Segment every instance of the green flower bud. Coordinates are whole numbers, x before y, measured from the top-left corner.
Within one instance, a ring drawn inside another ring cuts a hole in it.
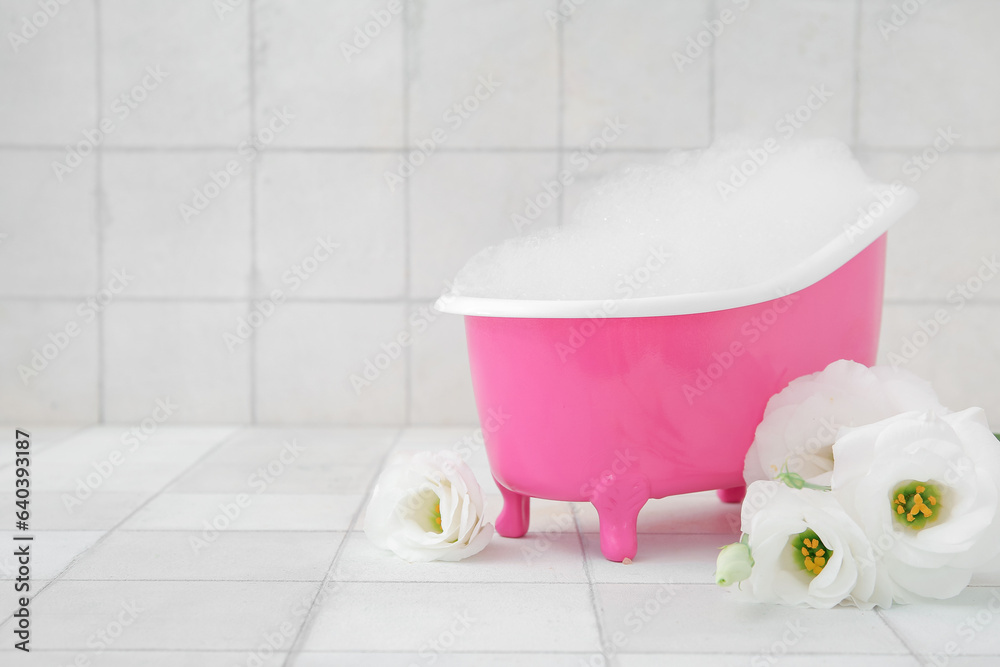
[[[717,560],[717,567],[715,575],[716,583],[721,586],[727,586],[745,580],[750,576],[752,567],[754,563],[749,546],[743,542],[739,542],[722,547]]]

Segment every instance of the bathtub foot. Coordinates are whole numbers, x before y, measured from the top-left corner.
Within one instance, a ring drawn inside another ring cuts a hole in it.
[[[506,488],[493,478],[501,493],[503,500],[503,507],[495,523],[496,532],[504,537],[517,538],[522,537],[528,530],[530,515],[530,497],[512,491]]]
[[[722,502],[735,504],[743,501],[746,493],[746,486],[739,486],[717,490],[717,495]]]
[[[596,508],[599,516],[601,550],[606,559],[616,562],[620,562],[627,558],[634,559],[637,551],[637,518],[639,512],[651,495],[648,480],[642,476],[617,477],[612,474],[602,478],[600,486],[591,493],[590,501]]]

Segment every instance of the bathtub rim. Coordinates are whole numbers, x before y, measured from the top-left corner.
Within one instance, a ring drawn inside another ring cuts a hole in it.
[[[857,231],[857,222],[809,257],[784,273],[762,282],[734,289],[663,296],[617,299],[573,300],[547,300],[505,299],[463,296],[445,293],[435,301],[434,309],[443,313],[471,316],[538,319],[560,318],[565,319],[603,317],[616,318],[685,315],[719,311],[767,302],[807,288],[825,278],[849,262],[887,234],[890,227],[917,202],[917,194],[908,188],[887,208],[886,212],[864,229]]]

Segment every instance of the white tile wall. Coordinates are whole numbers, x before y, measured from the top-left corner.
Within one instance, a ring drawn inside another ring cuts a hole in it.
[[[720,36],[715,51],[715,133],[753,133],[765,137],[832,137],[851,142],[851,118],[854,102],[854,61],[849,56],[855,44],[857,3],[831,0],[804,3],[793,0],[764,0],[740,11],[740,4],[721,2],[720,9],[729,5],[734,17],[732,22]],[[794,114],[803,107],[798,118]]]
[[[470,257],[481,249],[517,234],[512,215],[526,216],[527,200],[543,192],[543,182],[558,173],[558,160],[554,154],[540,154],[460,152],[440,155],[414,174],[410,199],[410,238],[411,296],[420,299],[435,299],[446,290],[447,283]],[[552,204],[531,221],[531,229],[556,224],[558,208]]]
[[[64,159],[64,153],[57,150],[0,151],[0,209],[6,236],[0,244],[0,293],[5,297],[82,297],[93,294],[98,272],[98,230],[95,215],[94,183],[97,175],[96,161],[92,158],[83,162],[60,180],[50,165]]]
[[[535,147],[554,148],[557,144],[558,110],[558,39],[541,16],[543,11],[555,5],[554,1],[514,0],[486,3],[470,3],[459,0],[446,1],[413,3],[413,18],[408,62],[410,107],[409,139],[413,142],[432,137],[435,129],[445,131],[447,147]]]
[[[236,331],[238,319],[247,315],[246,304],[235,302],[197,302],[130,301],[111,304],[104,313],[104,410],[107,421],[137,423],[151,415],[160,400],[177,405],[169,419],[173,423],[196,422],[244,422],[250,418],[250,348],[246,343],[229,350],[223,337]]]
[[[984,406],[996,432],[1000,402],[1000,384],[996,379],[996,369],[1000,368],[1000,352],[995,343],[1000,322],[1000,310],[996,306],[969,301],[959,310],[957,304],[928,302],[891,304],[886,307],[880,347],[881,361],[902,366],[931,381],[946,406],[956,410],[971,406]]]
[[[0,20],[5,41],[0,51],[0,70],[3,74],[4,93],[0,118],[0,140],[5,146],[44,144],[62,149],[65,144],[81,140],[83,130],[93,130],[97,123],[97,70],[96,65],[97,39],[95,3],[86,2],[63,6],[50,18],[34,19],[39,7],[34,0],[14,0],[4,3]]]
[[[97,322],[78,315],[76,304],[71,301],[3,301],[0,308],[0,355],[5,370],[0,380],[0,410],[5,421],[15,419],[39,423],[54,422],[69,422],[84,423],[97,421],[100,417],[99,375],[99,339]]]
[[[468,369],[462,365],[446,363],[450,355],[467,355],[464,319],[438,313],[432,309],[432,302],[412,305],[410,313],[410,333],[413,339],[411,358],[411,371],[412,385],[421,389],[411,396],[411,419],[417,423],[449,423],[456,422],[473,423],[477,421],[474,397],[470,389]]]
[[[601,2],[578,8],[563,25],[564,93],[563,143],[568,146],[584,146],[599,134],[608,118],[619,118],[628,128],[614,145],[620,148],[665,148],[706,145],[711,139],[711,91],[712,54],[707,51],[682,68],[675,64],[674,54],[684,49],[688,38],[697,35],[711,12],[711,2],[669,2],[653,3],[642,0],[628,0],[624,2]]]
[[[356,28],[373,19],[371,12],[385,9],[385,0],[366,0],[362,2],[318,2],[310,0],[261,0],[252,4],[255,40],[256,123],[263,128],[269,117],[269,109],[286,107],[296,115],[295,121],[280,138],[281,144],[299,147],[361,147],[397,148],[403,145],[404,18],[392,14],[384,27],[377,24],[370,31],[375,33],[356,54],[352,52]],[[227,20],[246,28],[246,20],[232,14]],[[349,46],[345,57],[344,44]]]
[[[405,296],[405,235],[403,190],[387,193],[383,173],[395,167],[396,156],[383,153],[277,153],[260,157],[257,186],[257,296],[264,297],[277,287],[291,300],[314,298],[370,299],[379,298],[402,300]],[[326,251],[321,251],[314,270],[309,256],[315,256],[320,237],[338,245],[328,260]]]
[[[234,145],[246,138],[250,130],[248,107],[251,86],[249,60],[248,3],[237,3],[236,10],[220,16],[215,6],[194,0],[155,0],[138,4],[124,0],[100,0],[100,76],[102,117],[118,119],[118,128],[106,138],[108,146],[171,146]],[[149,75],[150,68],[160,74],[156,78]]]
[[[407,331],[405,306],[394,303],[282,303],[272,319],[259,329],[256,351],[257,386],[256,414],[263,423],[320,423],[334,421],[371,424],[397,423],[405,419],[407,396],[407,351],[396,340]]]
[[[199,212],[196,207],[195,189],[204,191],[214,175],[224,184],[225,165],[234,156],[224,151],[174,153],[110,153],[102,159],[102,219],[103,257],[102,276],[105,282],[110,279],[114,270],[126,270],[134,279],[123,294],[132,297],[185,298],[248,298],[250,293],[251,258],[250,185],[245,175],[228,176],[228,185]],[[179,210],[182,205],[190,207],[198,213],[186,215]]]
[[[1000,105],[998,3],[988,0],[925,3],[901,19],[892,0],[754,0],[534,2],[515,0],[487,3],[408,1],[400,14],[385,0],[350,3],[262,0],[233,2],[96,0],[68,3],[17,48],[10,40],[38,10],[37,1],[13,0],[0,7],[0,81],[0,361],[0,420],[47,422],[139,421],[167,394],[180,405],[175,422],[469,424],[475,417],[460,319],[420,314],[467,258],[483,246],[516,234],[510,217],[564,167],[576,180],[534,225],[561,225],[587,186],[623,162],[653,159],[670,148],[700,146],[725,133],[774,134],[778,120],[806,102],[813,86],[827,86],[832,96],[796,131],[805,136],[831,135],[849,141],[874,176],[902,179],[921,193],[921,204],[891,233],[883,358],[938,308],[955,309],[947,295],[1000,249]],[[1000,422],[1000,398],[994,381],[1000,361],[1000,280],[990,280],[908,364],[933,380],[951,406],[981,404]],[[27,385],[16,371],[71,321],[81,332]],[[403,332],[413,336],[371,385],[356,393],[349,379]],[[624,123],[623,133],[582,170],[573,156],[599,134],[609,118]],[[122,267],[136,278],[86,322],[81,312]],[[83,518],[99,527],[121,513],[96,501]],[[230,349],[224,337],[250,316],[261,325]],[[328,260],[315,260],[317,236],[339,244]],[[181,204],[195,205],[196,189],[208,204],[186,222]],[[933,148],[939,129],[958,134],[946,151]],[[273,316],[251,315],[266,310],[276,288],[283,298]],[[420,163],[406,179],[391,177],[409,162]],[[74,169],[58,174],[52,163],[70,160]],[[122,490],[123,507],[138,502]]]
[[[962,136],[957,144],[972,148],[1000,148],[1000,89],[996,84],[996,65],[1000,60],[1000,44],[993,29],[1000,19],[1000,4],[987,0],[960,0],[946,3],[922,2],[917,12],[894,13],[893,0],[866,0],[863,4],[860,38],[862,67],[857,71],[860,91],[858,138],[865,146],[922,146],[929,142],[939,127],[951,127]]]
[[[886,293],[888,300],[947,302],[949,294],[956,295],[956,286],[978,277],[977,273],[1000,249],[1000,154],[989,152],[967,152],[950,149],[931,162],[923,162],[920,148],[909,151],[866,153],[861,156],[870,173],[888,181],[898,179],[918,192],[920,201],[892,232],[889,243]],[[984,269],[983,276],[988,278],[979,286],[974,279],[967,292],[975,302],[996,302],[1000,299],[1000,278],[994,270]]]

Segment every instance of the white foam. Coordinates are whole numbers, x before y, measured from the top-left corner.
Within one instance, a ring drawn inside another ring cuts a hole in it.
[[[608,177],[587,194],[566,226],[539,230],[506,241],[475,254],[455,278],[452,294],[473,297],[551,300],[618,299],[721,291],[765,282],[804,262],[839,235],[849,234],[878,194],[890,191],[868,177],[843,143],[831,139],[779,144],[773,152],[745,140],[728,140],[701,151],[676,151],[654,164],[633,164]]]

